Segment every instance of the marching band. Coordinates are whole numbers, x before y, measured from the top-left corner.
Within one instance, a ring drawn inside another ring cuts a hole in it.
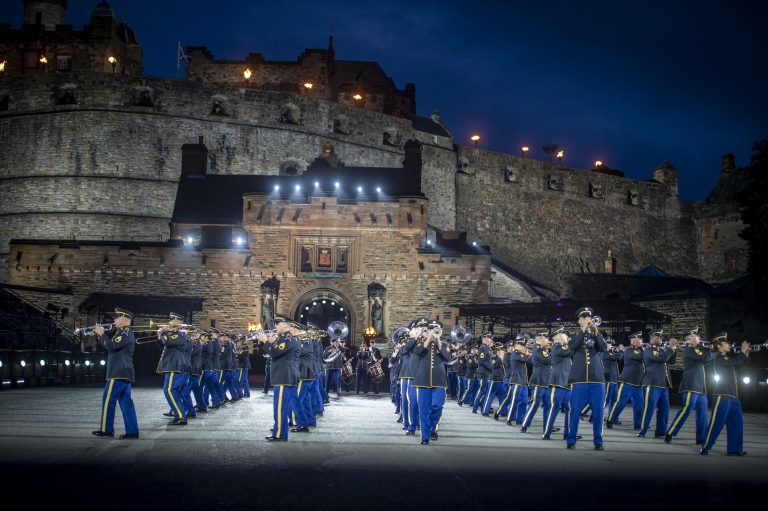
[[[710,452],[724,426],[727,430],[727,455],[743,456],[743,426],[736,371],[746,364],[750,352],[764,347],[742,342],[739,350],[732,348],[725,333],[718,334],[709,344],[702,341],[696,328],[686,332],[682,346],[675,338],[664,343],[662,330],[651,331],[648,344],[643,344],[643,331],[631,333],[629,346],[616,346],[600,332],[601,320],[590,307],[581,307],[575,315],[579,327],[571,337],[564,326],[529,334],[522,333],[503,344],[487,333],[475,344],[464,327],[455,326],[450,341],[443,340],[443,325],[438,319],[419,318],[394,331],[388,364],[390,372],[390,396],[405,434],[414,437],[418,428],[422,446],[438,440],[444,405],[448,396],[460,406],[471,403],[473,413],[515,424],[526,434],[540,407],[542,412],[542,440],[550,440],[559,414],[564,413],[563,436],[567,449],[575,449],[581,420],[591,421],[594,450],[603,450],[603,427],[621,426],[620,416],[627,403],[632,403],[632,423],[638,437],[645,437],[655,416],[654,437],[672,443],[691,413],[695,413],[696,442],[703,456]],[[213,328],[204,330],[183,324],[183,316],[171,312],[167,323],[151,329],[163,347],[156,373],[163,375],[163,392],[168,404],[169,426],[183,426],[198,415],[250,397],[248,378],[251,348],[258,349],[267,360],[264,393],[273,388],[273,428],[265,440],[272,442],[288,441],[288,433],[306,433],[316,426],[331,391],[341,398],[341,383],[356,380],[356,390],[366,392],[369,381],[377,384],[384,376],[381,353],[374,345],[364,344],[356,354],[358,370],[354,371],[343,340],[350,334],[346,325],[335,321],[325,331],[310,323],[306,325],[278,316],[267,328],[236,335]],[[113,324],[89,327],[108,354],[100,427],[92,435],[113,438],[115,406],[119,403],[126,426],[122,439],[139,439],[138,421],[131,396],[134,348],[143,339],[131,327],[133,313],[116,307]],[[682,347],[683,374],[679,389],[684,405],[669,423],[670,368]],[[707,372],[714,369],[713,409],[708,417]],[[323,349],[322,338],[329,337],[329,345]]]

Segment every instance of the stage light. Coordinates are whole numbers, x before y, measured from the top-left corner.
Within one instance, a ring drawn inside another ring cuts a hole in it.
[[[336,190],[337,189],[340,187],[340,183],[339,182],[335,182],[334,187],[335,185]]]
[[[316,306],[317,304],[317,303],[315,300],[313,303],[313,306]]]
[[[340,307],[339,310],[342,311],[344,310],[343,307]]]
[[[244,241],[242,237],[238,237],[236,241],[236,242],[238,245],[242,245]]]
[[[476,134],[475,134],[470,137],[470,140],[476,144],[479,142],[480,138],[480,136]]]
[[[279,191],[280,188],[279,185],[275,185],[274,187],[274,191]]]
[[[749,376],[745,376],[743,379],[743,383],[745,384],[749,384],[751,382],[751,378]]]
[[[3,367],[3,363],[1,359],[0,361],[0,368],[2,368]]]
[[[26,367],[26,363],[23,359],[22,361],[21,359],[20,364],[22,368]]]
[[[106,362],[103,358],[101,361],[100,359],[100,365],[103,366],[107,363]]]
[[[301,190],[301,186],[299,185],[295,185],[295,191],[297,191],[297,192]]]
[[[68,359],[66,359],[65,362],[65,366],[69,366],[71,365],[71,361]]]
[[[363,192],[363,190],[362,186],[358,186],[357,189],[358,192],[361,193]]]
[[[473,241],[472,244],[473,247],[476,247],[477,246],[477,242],[475,241]]]
[[[39,363],[41,366],[45,366],[46,365],[46,361],[43,359],[42,358],[39,362]]]
[[[714,380],[717,381],[721,380],[720,379],[720,376],[717,374],[714,375]]]
[[[309,310],[309,306],[305,306],[305,310]]]
[[[303,85],[308,92],[311,92],[311,90],[313,87],[313,83],[307,82],[303,84]]]
[[[522,146],[521,149],[521,151],[523,155],[527,154],[528,151],[529,153],[530,148],[527,146]]]
[[[363,99],[363,96],[361,94],[357,93],[353,95],[353,99],[356,101],[359,101]]]
[[[376,190],[377,193],[381,193],[381,187],[377,187]]]
[[[596,160],[595,163],[595,167],[601,167],[603,164],[604,163],[600,160]]]
[[[318,188],[320,186],[319,183],[320,182],[315,182],[314,184],[315,188]]]
[[[336,305],[335,302],[333,302],[332,300],[331,305],[335,305],[334,306]]]
[[[84,366],[90,366],[91,364],[90,360],[85,360],[84,364],[86,365]]]
[[[556,155],[558,161],[561,161],[564,156],[564,150],[559,150]]]
[[[433,245],[432,244],[432,241],[429,239],[426,240],[426,245],[429,246]]]
[[[322,300],[322,303],[325,304],[326,304],[326,300]]]
[[[190,236],[188,236],[187,239],[187,244],[192,245],[193,243],[193,238]]]

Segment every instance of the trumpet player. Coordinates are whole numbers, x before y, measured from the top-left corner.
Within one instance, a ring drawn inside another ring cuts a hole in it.
[[[182,393],[184,383],[183,376],[185,368],[185,352],[187,344],[186,336],[180,330],[183,316],[172,312],[169,316],[168,324],[158,332],[158,337],[164,348],[158,365],[157,372],[164,375],[164,393],[174,417],[169,425],[187,425],[187,418],[182,408],[183,404]]]
[[[517,335],[513,345],[513,351],[511,355],[511,365],[508,391],[504,401],[509,405],[506,424],[512,426],[513,422],[517,425],[522,425],[525,414],[528,401],[528,373],[527,364],[531,359],[531,354],[526,345],[528,338],[527,334],[521,333]],[[503,408],[500,413],[504,412]]]
[[[131,385],[134,380],[133,356],[136,342],[134,334],[130,330],[133,314],[125,309],[119,307],[115,309],[114,328],[114,335],[108,335],[102,326],[96,326],[93,330],[94,334],[98,336],[100,345],[107,350],[106,382],[102,399],[102,409],[100,425],[99,429],[91,433],[99,437],[114,437],[114,425],[115,405],[119,403],[125,426],[125,434],[120,435],[120,439],[130,439],[139,438],[139,431],[135,407],[131,397]]]
[[[691,412],[696,411],[696,445],[703,445],[706,433],[707,417],[706,372],[704,367],[712,363],[714,355],[712,351],[702,348],[698,330],[698,326],[695,329],[688,331],[685,338],[686,346],[683,352],[683,375],[679,390],[684,402],[683,407],[677,414],[666,433],[664,439],[665,443],[671,443],[672,439],[677,435]]]
[[[222,399],[218,382],[218,375],[214,363],[214,347],[210,338],[211,334],[207,331],[203,331],[200,336],[201,346],[201,360],[202,364],[201,371],[201,384],[203,401],[202,406],[207,409],[210,397],[211,409],[217,409],[221,407]]]
[[[478,357],[477,380],[481,382],[479,391],[474,401],[473,406],[472,413],[477,413],[477,410],[482,407],[490,384],[490,378],[492,371],[492,356],[491,347],[493,343],[491,333],[482,334],[481,343],[478,349]]]
[[[250,398],[249,372],[251,368],[250,355],[250,347],[245,337],[242,337],[239,342],[240,347],[237,353],[238,380],[240,393],[239,397]]]
[[[548,412],[545,416],[545,424],[542,439],[549,440],[553,432],[557,431],[554,425],[561,407],[569,402],[570,392],[568,381],[572,363],[572,352],[568,345],[569,338],[564,326],[559,326],[552,333],[552,346],[551,350],[552,370],[550,382],[550,402]],[[563,439],[567,440],[569,430],[568,413],[565,414]]]
[[[590,405],[593,411],[593,441],[595,450],[603,450],[602,428],[605,388],[604,371],[599,353],[606,351],[607,347],[602,335],[599,331],[597,322],[593,320],[593,309],[589,307],[583,307],[576,312],[580,329],[569,343],[569,348],[573,354],[573,361],[569,375],[569,383],[571,387],[571,395],[569,417],[569,428],[567,440],[567,449],[574,449],[577,441],[580,412],[586,404]]]
[[[283,318],[276,318],[277,323],[275,327],[278,337],[269,347],[269,354],[272,360],[271,377],[274,388],[273,397],[273,414],[274,424],[271,435],[264,438],[268,441],[288,441],[288,421],[290,413],[296,407],[296,384],[300,380],[299,365],[299,356],[300,346],[299,341],[294,337],[300,332],[300,326]]]
[[[675,363],[676,355],[677,339],[671,339],[668,347],[662,346],[662,330],[651,332],[650,339],[650,346],[643,351],[643,359],[646,370],[643,380],[644,394],[644,404],[641,430],[636,436],[645,437],[651,421],[654,411],[656,411],[656,421],[655,438],[662,438],[666,435],[669,412],[669,388],[671,388],[671,378],[669,372],[669,365]]]
[[[415,435],[416,427],[419,421],[419,412],[417,391],[413,384],[415,379],[418,362],[413,352],[417,344],[424,341],[425,331],[429,322],[427,318],[422,317],[414,320],[409,324],[409,338],[406,342],[402,352],[403,356],[403,365],[401,369],[401,381],[404,382],[401,390],[404,396],[403,406],[407,411],[407,415],[404,414],[404,424],[403,428],[409,436]]]
[[[445,364],[452,359],[446,345],[441,341],[442,323],[438,320],[431,320],[427,326],[426,338],[414,347],[413,352],[416,361],[415,368],[415,376],[413,384],[417,394],[420,427],[421,431],[421,445],[429,444],[430,440],[438,440],[438,434],[437,429],[441,416],[446,397],[447,379],[447,373]]]
[[[548,331],[540,331],[536,333],[535,341],[536,343],[532,356],[532,363],[533,369],[529,384],[534,388],[533,397],[526,414],[520,431],[525,433],[530,425],[540,404],[542,405],[543,411],[543,430],[545,430],[546,424],[546,419],[549,413],[549,407],[551,403],[550,391],[550,387],[552,375],[552,359],[550,355],[550,340]]]
[[[746,364],[751,350],[748,341],[742,341],[740,351],[735,354],[727,338],[727,333],[721,332],[712,341],[716,351],[713,364],[716,377],[713,393],[714,403],[703,447],[699,453],[706,456],[713,446],[723,428],[727,427],[727,456],[743,456],[747,454],[743,449],[743,423],[742,408],[738,395],[737,370]]]
[[[228,332],[220,331],[220,340],[221,344],[220,351],[221,368],[222,374],[220,382],[222,385],[222,390],[225,395],[225,401],[231,402],[235,402],[239,400],[238,393],[235,382],[234,372],[236,365],[234,351],[234,345]],[[229,391],[229,399],[226,398],[226,391]]]
[[[202,356],[201,331],[196,330],[191,333],[189,337],[191,341],[191,355],[188,387],[195,398],[195,405],[192,410],[194,413],[207,413],[207,404],[203,402],[202,391],[200,384],[202,381]]]
[[[606,424],[610,430],[615,425],[621,425],[619,418],[627,402],[631,401],[633,412],[633,420],[634,430],[640,431],[643,408],[643,394],[642,383],[645,372],[643,357],[643,331],[637,331],[629,335],[630,346],[623,351],[623,368],[618,380],[619,384],[615,403],[610,408]]]
[[[477,379],[478,357],[478,346],[471,346],[469,354],[467,355],[466,384],[466,388],[464,393],[458,401],[459,406],[463,406],[464,403],[473,403],[479,387],[479,383]]]
[[[504,350],[503,345],[497,343],[493,345],[493,355],[491,359],[491,373],[488,384],[488,390],[484,400],[482,411],[483,416],[490,416],[490,412],[494,399],[498,399],[501,406],[504,395],[503,380],[504,382],[504,366],[503,362]]]

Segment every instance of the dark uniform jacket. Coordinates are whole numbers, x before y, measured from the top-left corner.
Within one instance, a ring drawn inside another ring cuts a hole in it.
[[[491,361],[492,369],[490,377],[491,381],[498,382],[502,382],[504,379],[504,366],[502,358],[497,356],[492,356]]]
[[[356,361],[356,367],[360,369],[367,369],[370,356],[370,352],[367,348],[363,350],[358,350]]]
[[[477,355],[471,354],[467,356],[467,367],[466,376],[468,380],[472,380],[477,379],[477,370],[478,366]]]
[[[711,350],[703,348],[699,346],[687,346],[683,352],[683,374],[679,389],[680,393],[687,392],[693,392],[703,394],[707,393],[705,366],[712,363],[715,355]]]
[[[272,385],[284,385],[291,386],[297,383],[300,378],[299,367],[300,342],[287,335],[282,335],[270,345],[269,352],[272,360],[270,371],[270,381]]]
[[[512,352],[505,352],[503,359],[503,363],[505,371],[504,377],[504,381],[509,381],[512,369]]]
[[[458,376],[462,376],[466,377],[467,371],[467,357],[465,356],[459,356],[456,364]]]
[[[657,347],[647,347],[643,352],[643,358],[645,365],[645,374],[642,385],[663,388],[671,388],[671,378],[669,373],[668,364],[674,363],[676,356],[675,350],[669,348]]]
[[[220,356],[221,370],[225,370],[230,371],[236,368],[234,358],[234,347],[232,341],[227,341],[222,343],[221,342],[220,352]]]
[[[249,350],[243,347],[237,355],[237,362],[238,368],[242,369],[247,370],[251,369],[251,366]]]
[[[641,386],[645,372],[645,367],[643,359],[643,352],[642,348],[637,348],[630,346],[625,349],[623,359],[623,368],[619,378],[619,382],[635,386]]]
[[[127,328],[116,332],[114,336],[110,337],[106,331],[100,338],[99,343],[108,351],[106,371],[105,379],[123,379],[133,382],[135,377],[133,362],[133,356],[136,343],[134,334]]]
[[[492,356],[490,349],[486,345],[481,345],[478,350],[478,360],[477,379],[484,380],[489,378],[491,374],[492,370],[491,360]]]
[[[417,339],[409,338],[403,347],[400,352],[402,360],[400,374],[401,379],[410,379],[414,378],[416,370],[413,364],[414,364],[415,356],[413,355],[413,351],[417,343]]]
[[[262,344],[259,349],[261,353],[265,360],[265,372],[267,368],[268,369],[271,363],[271,358],[269,355],[269,350],[271,346],[271,341],[267,341]],[[321,357],[322,359],[322,352]]]
[[[623,357],[623,352],[619,351],[613,352],[606,351],[601,354],[604,368],[605,381],[614,383],[618,381],[619,369],[619,362]]]
[[[715,386],[713,391],[713,395],[718,396],[725,396],[738,398],[738,392],[737,369],[747,364],[748,358],[744,353],[729,353],[725,355],[716,354],[714,358],[714,372],[719,376],[719,380],[715,382]]]
[[[427,387],[431,388],[442,387],[447,387],[447,372],[445,364],[451,360],[451,356],[444,342],[440,350],[437,349],[436,342],[431,342],[429,348],[423,347],[423,342],[420,342],[413,348],[412,359],[414,363],[415,372],[413,384],[417,387]]]
[[[185,335],[186,341],[184,352],[184,359],[185,363],[184,374],[191,374],[192,368],[192,358],[193,342],[190,338]]]
[[[607,346],[601,333],[599,333],[595,336],[588,332],[579,331],[569,342],[569,348],[573,353],[573,362],[569,378],[569,383],[605,383],[604,370],[601,358],[598,354],[607,350]]]
[[[221,369],[222,365],[221,364],[221,344],[218,339],[214,339],[210,341],[212,347],[213,357],[213,369],[217,371]]]
[[[531,377],[529,381],[529,385],[547,387],[550,385],[552,373],[552,360],[549,349],[537,346],[532,353],[532,362],[533,368]]]
[[[324,351],[323,356],[323,360],[327,360],[331,358],[335,358],[333,360],[327,363],[327,369],[332,370],[340,370],[342,367],[346,358],[343,352],[343,348],[336,349],[329,345]]]
[[[190,367],[189,373],[193,375],[200,375],[202,372],[202,347],[200,341],[189,341],[192,343],[188,346],[191,348]]]
[[[558,343],[554,343],[551,350],[551,355],[553,364],[550,385],[568,389],[569,387],[568,383],[572,362],[572,352],[569,348]]]
[[[398,379],[400,371],[401,365],[401,358],[399,352],[396,355],[394,352],[388,357],[388,362],[390,370],[390,379]]]
[[[201,350],[202,370],[206,371],[214,369],[214,355],[213,350],[214,348],[211,341],[201,345]]]
[[[311,340],[306,340],[301,343],[299,355],[299,372],[302,380],[313,380],[315,376],[313,368],[314,364],[314,348]]]
[[[528,371],[526,363],[530,361],[531,357],[523,355],[523,354],[517,351],[513,351],[510,358],[511,362],[509,381],[510,385],[515,384],[528,386]]]
[[[186,365],[185,351],[187,344],[187,338],[183,333],[176,331],[171,331],[161,334],[160,340],[164,346],[164,349],[159,362],[157,370],[158,373],[177,372],[184,372]]]

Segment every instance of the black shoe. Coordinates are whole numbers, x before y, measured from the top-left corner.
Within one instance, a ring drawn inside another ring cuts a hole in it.
[[[403,417],[399,417],[396,422],[399,423],[403,423],[404,420]]]
[[[498,421],[499,419],[499,414],[498,412],[494,412],[494,420]]]
[[[270,442],[275,441],[273,442],[282,441],[282,439],[281,438],[270,435],[270,436],[265,437],[265,440]]]
[[[613,423],[607,420],[606,421],[606,427],[609,429],[613,429]]]
[[[297,433],[308,432],[310,431],[308,427],[294,427],[289,430],[292,432]]]
[[[434,441],[437,441],[439,437],[437,432],[432,432],[430,436],[430,439]]]
[[[329,400],[325,400],[324,399],[323,404],[329,404],[330,402]]]
[[[673,436],[669,434],[665,434],[667,435],[664,435],[664,442],[668,444],[670,444],[672,441]]]
[[[221,404],[217,404],[219,405],[214,405],[210,407],[210,408],[215,410],[220,408],[221,406]]]
[[[700,451],[700,454],[703,455],[708,455],[708,450],[702,448]]]
[[[581,435],[577,435],[576,438],[576,440],[580,440],[584,437]],[[568,436],[564,434],[563,437],[564,440],[567,440],[568,438]]]
[[[738,452],[731,452],[727,453],[727,456],[737,456],[742,457],[747,455],[747,452],[745,451],[740,451]]]
[[[636,433],[638,434],[635,436],[640,437],[644,438],[645,436],[645,434],[643,433]]]
[[[575,449],[575,444],[572,444],[568,443],[567,445],[567,449]]]
[[[555,427],[551,430],[554,432],[557,432],[561,430],[559,429],[561,428]]]
[[[511,426],[512,425],[512,421],[510,420],[506,420],[508,421],[505,421],[507,425]]]
[[[614,425],[622,425],[622,422],[618,421],[616,422],[611,423]]]
[[[595,445],[594,448],[594,450],[600,451],[604,450],[603,446],[601,445]]]
[[[654,438],[658,439],[659,438],[664,438],[667,436],[664,434],[656,434],[655,433]]]
[[[550,440],[550,435],[548,435],[544,434],[543,436],[542,434],[542,440]]]
[[[103,432],[99,430],[97,431],[92,431],[92,433],[94,436],[101,437],[114,437],[114,433],[104,432]]]
[[[162,414],[164,415],[163,416],[169,417],[173,417],[176,415],[172,412],[166,412]]]
[[[483,413],[484,414],[480,414],[484,417],[489,417],[490,415],[491,414],[487,414]]]
[[[407,436],[413,436],[415,435],[415,431],[413,431],[407,430],[405,434]]]
[[[520,430],[521,433],[526,433],[527,431],[527,427],[522,427]]]
[[[423,440],[419,443],[422,445],[427,445],[429,444],[429,440]]]
[[[464,402],[460,401],[456,404],[458,404],[458,406],[463,407],[463,403]]]
[[[138,439],[140,435],[136,434],[123,434],[118,437],[121,439]]]
[[[187,425],[187,420],[185,419],[181,419],[175,418],[167,424],[170,426],[183,425]]]
[[[590,416],[588,420],[589,423],[593,423],[593,418]]]
[[[477,414],[477,410],[474,410],[473,408],[472,412],[473,414]]]
[[[196,411],[199,413],[207,413],[208,411],[208,409],[206,408],[201,408]]]

